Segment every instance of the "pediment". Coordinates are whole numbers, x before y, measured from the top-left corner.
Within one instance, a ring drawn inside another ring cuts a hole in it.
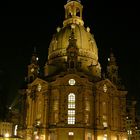
[[[42,79],[38,78],[36,78],[33,82],[28,85],[28,88],[33,89],[31,88],[36,88],[34,89],[39,88],[39,85],[42,90],[48,89],[48,82]]]
[[[118,91],[117,86],[116,88],[116,84],[115,86],[109,79],[105,79],[103,80],[102,80],[96,83],[95,86],[96,84],[96,89],[101,90],[103,90],[105,93],[107,90],[114,91]]]
[[[43,84],[48,84],[48,82],[40,78],[36,78],[31,84],[28,85],[32,86],[38,84],[38,83]]]
[[[71,84],[69,82],[71,79],[75,81],[75,84],[73,85],[92,85],[91,81],[90,83],[89,81],[87,77],[88,76],[81,75],[83,76],[80,76],[76,74],[68,74],[62,77],[58,77],[56,80],[56,81],[53,82],[53,84],[60,85],[64,85],[67,86]]]

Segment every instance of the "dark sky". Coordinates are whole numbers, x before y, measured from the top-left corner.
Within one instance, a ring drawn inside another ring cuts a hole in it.
[[[64,18],[64,4],[66,4],[66,0],[60,0],[50,1],[38,1],[33,3],[25,2],[25,1],[5,3],[1,4],[0,13],[0,89],[1,93],[0,97],[3,98],[5,103],[10,104],[17,94],[17,90],[22,84],[22,82],[27,73],[27,65],[29,64],[32,52],[33,52],[33,47],[36,46],[37,50],[40,60],[41,65],[44,65],[47,58],[47,52],[50,40],[51,40],[53,33],[55,33],[58,26],[62,27],[62,23]],[[83,12],[83,19],[85,23],[85,27],[90,26],[91,31],[94,35],[99,51],[99,60],[104,69],[108,57],[110,48],[112,48],[117,60],[120,69],[120,73],[125,86],[128,90],[130,96],[133,96],[140,100],[139,92],[140,88],[140,57],[139,49],[140,45],[139,41],[140,33],[140,28],[139,15],[140,11],[137,2],[133,0],[134,1],[117,0],[119,1],[97,0],[81,0],[84,7]]]

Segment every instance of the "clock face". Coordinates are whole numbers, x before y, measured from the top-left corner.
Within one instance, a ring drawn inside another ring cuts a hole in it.
[[[76,81],[73,79],[69,79],[68,83],[70,84],[68,85],[75,85]]]
[[[103,86],[103,91],[106,92],[107,92],[107,85],[105,83]]]
[[[31,72],[34,72],[34,68],[31,68]]]

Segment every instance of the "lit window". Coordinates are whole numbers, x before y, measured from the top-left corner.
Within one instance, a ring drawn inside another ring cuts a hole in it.
[[[68,115],[71,116],[75,116],[75,110],[68,110]]]
[[[71,93],[68,95],[68,124],[75,124],[75,94]]]
[[[107,134],[104,134],[104,136],[103,140],[107,140]]]
[[[132,130],[128,130],[127,133],[128,131],[128,135],[132,135]]]
[[[107,122],[103,122],[103,126],[106,127],[108,127]]]
[[[68,110],[68,124],[75,124],[75,110]]]
[[[68,134],[69,136],[73,136],[74,134],[74,132],[69,132]]]
[[[86,101],[85,104],[85,109],[86,111],[90,111],[90,106],[89,101]]]
[[[56,111],[58,110],[58,101],[56,99],[54,102],[53,110]]]
[[[75,94],[71,93],[68,95],[68,109],[74,109],[75,107]]]

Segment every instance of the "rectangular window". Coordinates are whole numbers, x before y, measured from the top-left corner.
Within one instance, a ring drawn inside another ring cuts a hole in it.
[[[68,135],[68,140],[74,140],[74,132],[69,132]]]
[[[70,109],[75,109],[75,102],[69,102],[68,107]]]
[[[75,110],[68,110],[68,116],[75,116]]]
[[[70,93],[68,96],[68,124],[75,124],[75,94],[74,93]]]
[[[68,124],[75,124],[75,110],[68,110]]]
[[[75,117],[68,117],[68,124],[75,124]]]
[[[103,125],[105,128],[108,127],[107,122],[103,122]]]
[[[68,134],[69,136],[73,136],[74,134],[74,132],[69,132]]]

